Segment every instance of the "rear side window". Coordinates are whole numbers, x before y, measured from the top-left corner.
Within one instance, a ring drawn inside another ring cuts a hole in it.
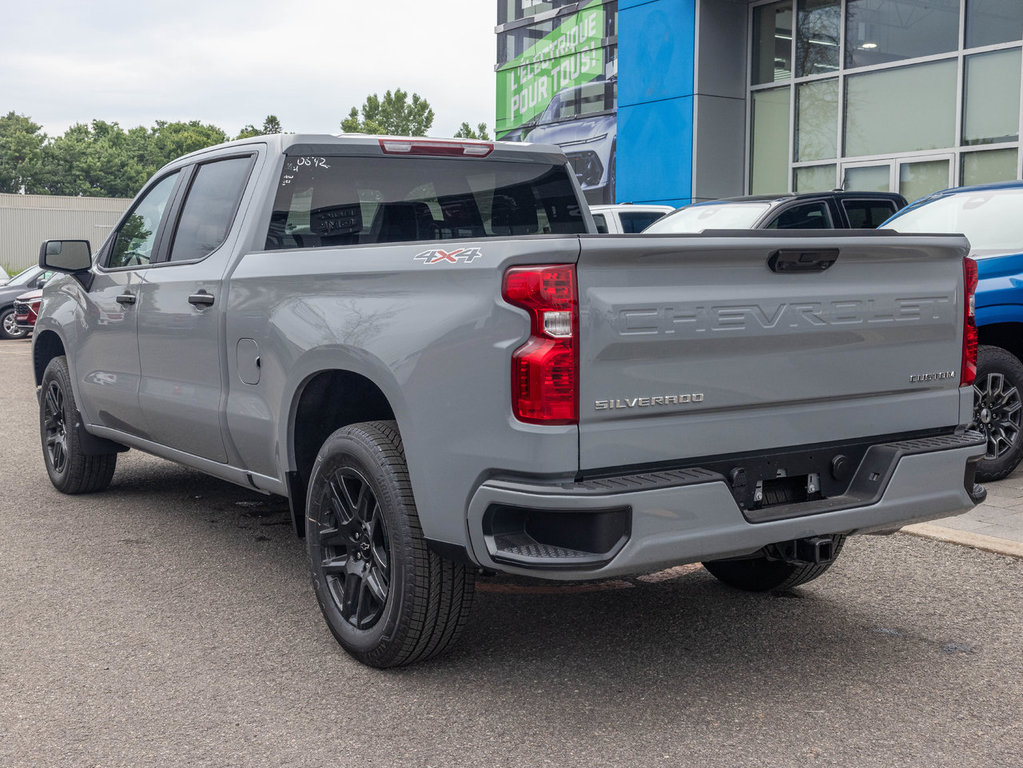
[[[765,229],[816,229],[833,227],[827,204],[821,201],[811,203],[795,205],[783,211],[767,225]]]
[[[609,233],[607,222],[603,214],[592,214],[595,225],[598,233],[607,234]]]
[[[663,217],[663,213],[654,211],[648,212],[621,212],[619,215],[622,226],[623,233],[640,233],[655,221]]]
[[[288,157],[282,173],[267,235],[266,249],[283,249],[536,234],[576,234],[586,232],[583,216],[565,165],[522,163],[472,159],[332,157]]]
[[[182,209],[170,254],[170,261],[180,261],[201,259],[208,255],[222,244],[226,238],[245,187],[252,161],[250,155],[207,163],[198,167]]]
[[[850,228],[867,228],[872,229],[876,228],[893,215],[897,209],[894,202],[885,200],[843,200],[842,204],[850,224]]]

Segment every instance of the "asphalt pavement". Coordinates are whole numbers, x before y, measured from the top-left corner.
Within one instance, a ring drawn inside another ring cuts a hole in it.
[[[727,589],[695,564],[645,576],[588,584],[553,585],[518,579],[481,580],[466,633],[449,656],[411,668],[382,672],[357,665],[338,648],[319,615],[306,570],[303,545],[291,535],[284,500],[254,493],[134,451],[121,456],[111,489],[103,493],[68,498],[54,491],[42,470],[28,343],[0,341],[0,465],[5,469],[0,503],[0,766],[701,766],[1014,766],[1023,752],[1023,557],[909,534],[853,537],[827,575],[789,592],[756,596]],[[989,487],[989,500],[971,515],[928,525],[1010,543],[1019,532],[1023,473]]]

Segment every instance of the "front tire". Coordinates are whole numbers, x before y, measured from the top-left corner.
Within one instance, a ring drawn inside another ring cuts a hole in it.
[[[821,576],[836,560],[845,542],[846,535],[834,535],[833,540],[833,553],[830,561],[817,564],[813,563],[793,564],[760,556],[747,559],[710,561],[702,563],[703,567],[720,581],[736,589],[755,592],[778,591],[786,590],[808,582]]]
[[[10,340],[22,338],[26,336],[28,332],[27,329],[17,326],[14,321],[15,313],[13,306],[0,311],[0,338]]]
[[[82,449],[79,437],[81,418],[75,403],[67,361],[63,355],[52,359],[45,369],[41,385],[40,408],[40,430],[45,467],[51,482],[57,490],[67,494],[89,493],[103,490],[110,484],[116,465],[117,454],[86,455]]]
[[[464,565],[446,561],[428,549],[420,525],[407,470],[401,438],[395,423],[383,421],[350,425],[334,432],[321,447],[313,468],[308,496],[307,551],[314,590],[325,620],[339,644],[358,661],[379,669],[410,664],[439,655],[456,640],[466,622],[474,591],[474,574]]]
[[[983,482],[992,481],[1004,478],[1015,469],[1023,458],[1023,430],[1020,425],[1023,414],[1023,365],[1017,357],[1003,348],[985,345],[978,347],[978,362],[976,379],[974,385],[974,416],[971,428],[983,432],[987,438],[987,455],[977,463],[977,480]]]

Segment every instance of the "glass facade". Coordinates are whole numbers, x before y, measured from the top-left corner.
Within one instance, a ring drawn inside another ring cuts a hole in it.
[[[1019,145],[1023,59],[1023,0],[754,0],[750,4],[751,51],[749,71],[749,161],[746,191],[757,193],[820,191],[837,185],[852,189],[902,192],[910,200],[948,186],[1021,178]]]

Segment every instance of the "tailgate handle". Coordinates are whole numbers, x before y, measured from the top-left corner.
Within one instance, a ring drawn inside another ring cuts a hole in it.
[[[839,249],[820,249],[806,250],[789,249],[773,251],[768,260],[768,265],[773,272],[780,273],[805,272],[823,272],[834,264],[839,255]]]

